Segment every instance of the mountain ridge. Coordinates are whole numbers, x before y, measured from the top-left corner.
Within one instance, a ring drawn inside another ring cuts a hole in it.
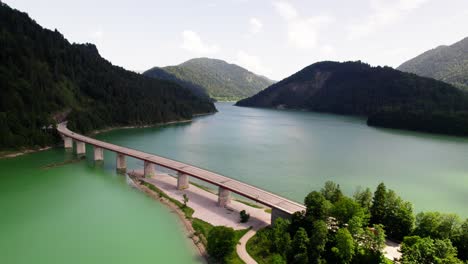
[[[402,71],[409,72],[422,76],[437,79],[451,84],[462,89],[468,90],[468,37],[467,37],[451,45],[441,45],[433,49],[428,50],[417,56],[401,64],[397,69]]]
[[[202,57],[191,59],[174,66],[154,67],[144,72],[143,74],[150,77],[162,79],[167,79],[174,80],[183,86],[194,91],[197,95],[208,96],[217,100],[236,100],[250,96],[265,88],[273,83],[273,81],[264,76],[258,75],[238,65],[234,64],[218,59]]]

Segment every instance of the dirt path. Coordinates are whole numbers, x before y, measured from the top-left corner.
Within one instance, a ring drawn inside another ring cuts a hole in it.
[[[257,232],[258,231],[254,229],[251,229],[240,239],[239,244],[236,246],[236,250],[239,257],[247,264],[257,264],[257,263],[249,254],[246,249],[246,247],[248,240],[252,238]]]

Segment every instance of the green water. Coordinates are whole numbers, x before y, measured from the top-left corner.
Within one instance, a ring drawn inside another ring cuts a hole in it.
[[[89,160],[49,169],[40,168],[45,165],[71,159],[74,155],[61,149],[52,150],[0,161],[0,264],[35,263],[47,264],[60,263],[200,263],[195,254],[195,250],[181,231],[182,227],[175,216],[169,213],[168,209],[129,186],[125,176],[115,174],[111,166],[95,167]],[[107,158],[106,163],[112,164]]]
[[[458,213],[465,218],[468,214],[468,139],[372,128],[365,126],[365,120],[357,118],[301,112],[296,112],[234,107],[227,103],[217,103],[218,114],[198,118],[190,123],[150,128],[117,130],[98,135],[100,139],[179,160],[215,171],[299,201],[310,191],[319,189],[327,179],[335,181],[350,195],[357,186],[369,186],[374,188],[381,180],[415,205],[415,211],[432,210]],[[87,160],[52,168],[40,168],[47,165],[73,159],[75,155],[60,148],[0,161],[0,263],[100,263],[198,263],[194,248],[184,235],[176,217],[161,205],[129,186],[126,177],[115,173],[115,154],[105,151],[104,165],[96,166],[92,160],[92,147],[87,147]],[[142,162],[128,158],[129,169],[142,168]]]
[[[383,182],[402,196],[413,203],[416,211],[434,210],[455,213],[468,218],[468,138],[461,138],[368,127],[364,119],[324,114],[235,107],[228,103],[217,103],[218,113],[211,116],[200,117],[189,123],[160,127],[112,131],[98,136],[100,139],[164,156],[208,169],[263,188],[301,202],[303,198],[309,191],[320,189],[325,181],[332,180],[338,183],[347,194],[352,194],[358,186],[371,187],[373,191],[379,182]],[[134,165],[141,168],[143,164],[138,162]]]

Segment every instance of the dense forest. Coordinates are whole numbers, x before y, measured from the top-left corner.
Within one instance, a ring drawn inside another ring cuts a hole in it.
[[[298,264],[317,263],[394,263],[384,257],[382,253],[387,238],[401,242],[401,257],[398,261],[403,264],[418,264],[423,263],[444,264],[461,264],[468,259],[468,219],[463,221],[456,214],[444,214],[436,212],[422,212],[414,215],[411,203],[403,200],[392,190],[387,189],[383,183],[379,184],[373,194],[369,188],[363,189],[357,189],[352,197],[345,196],[341,191],[339,185],[333,182],[326,182],[324,187],[319,191],[314,191],[308,194],[304,200],[306,211],[294,214],[290,220],[278,218],[272,227],[268,227],[259,231],[247,244],[247,250],[260,263],[294,263]]]
[[[279,108],[302,109],[348,115],[357,115],[369,117],[369,125],[457,135],[468,135],[468,94],[446,83],[429,78],[418,76],[414,74],[402,72],[388,67],[373,67],[361,62],[320,62],[309,66],[295,74],[273,85],[254,96],[237,102],[237,106],[274,107]]]
[[[53,31],[41,27],[25,13],[15,10],[0,1],[0,149],[49,145],[57,140],[53,124],[67,117],[71,129],[82,132],[109,126],[134,125],[150,124],[175,120],[190,119],[194,114],[214,112],[215,108],[211,102],[197,97],[190,91],[173,82],[152,79],[113,65],[100,56],[96,47],[91,44],[70,44],[57,30]]]
[[[429,77],[449,83],[462,89],[468,90],[468,37],[450,46],[440,46],[434,49],[427,51],[420,55],[400,65],[397,69],[402,71],[414,73],[421,76]]]
[[[213,98],[217,100],[237,100],[251,96],[272,84],[274,82],[265,77],[257,75],[241,67],[234,64],[230,64],[222,60],[205,58],[196,58],[185,62],[176,66],[159,67],[155,67],[143,73],[144,75],[156,78],[176,81],[183,86],[194,91],[197,94],[201,94],[200,89]]]

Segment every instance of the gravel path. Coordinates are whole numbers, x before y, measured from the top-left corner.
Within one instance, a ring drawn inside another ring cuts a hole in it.
[[[236,247],[236,250],[239,257],[247,264],[257,264],[257,263],[248,253],[246,249],[246,246],[249,239],[251,238],[256,234],[257,230],[253,229],[251,229],[240,239],[239,243]]]

